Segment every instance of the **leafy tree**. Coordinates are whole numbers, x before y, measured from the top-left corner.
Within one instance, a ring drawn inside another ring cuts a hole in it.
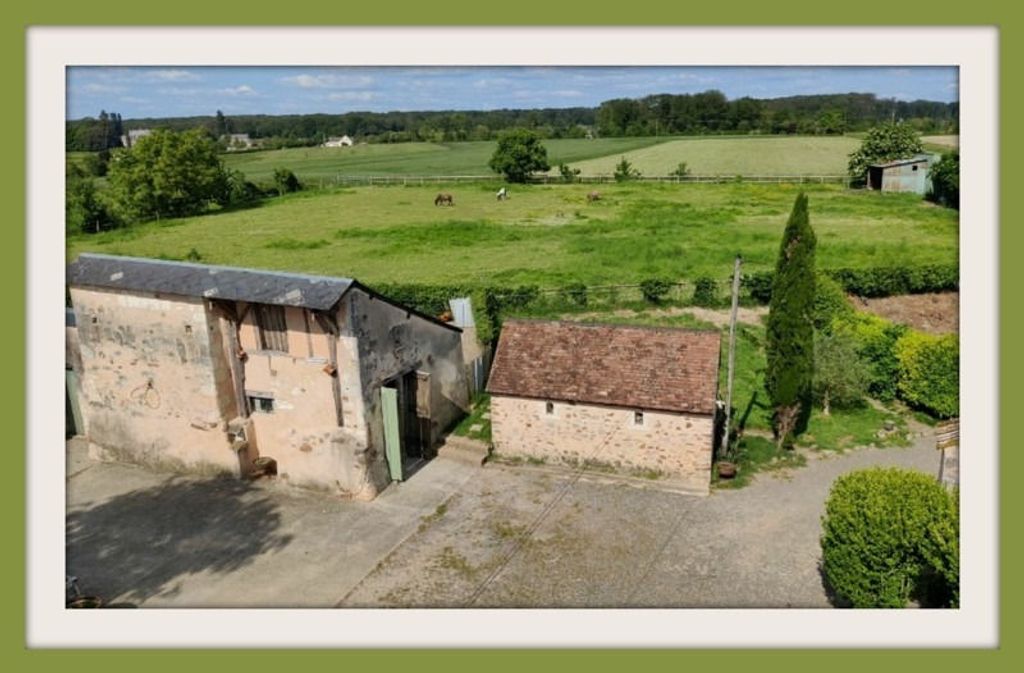
[[[131,149],[118,153],[112,160],[108,176],[110,197],[116,213],[129,222],[152,218],[187,216],[201,212],[214,203],[224,204],[227,200],[229,192],[228,175],[218,155],[216,144],[200,128],[182,133],[158,130],[138,140]]]
[[[636,179],[641,177],[641,172],[633,167],[633,165],[623,156],[620,162],[615,166],[614,173],[614,177],[617,182],[621,182]]]
[[[95,233],[116,226],[116,222],[97,193],[93,179],[77,166],[71,166],[67,172],[65,184],[65,220],[67,233]]]
[[[937,203],[952,208],[959,209],[959,151],[944,153],[940,160],[929,170],[929,178],[932,184],[932,189],[928,197]]]
[[[815,364],[813,387],[815,400],[822,405],[823,415],[829,415],[832,407],[843,408],[853,407],[862,403],[867,393],[869,378],[865,367],[858,354],[857,344],[851,336],[845,333],[827,334],[818,333],[815,338],[814,356]]]
[[[815,295],[815,235],[809,221],[807,196],[801,192],[797,197],[783,236],[777,263],[766,327],[766,351],[767,367],[765,379],[766,390],[774,409],[773,424],[778,446],[789,446],[793,436],[804,430],[810,413],[814,364],[813,314]]]
[[[848,167],[849,175],[856,181],[862,183],[865,179],[869,165],[907,158],[924,151],[923,145],[917,132],[911,125],[900,122],[879,125],[869,130],[859,149],[850,155]]]
[[[533,172],[550,170],[550,166],[547,159],[547,151],[541,142],[538,134],[528,129],[517,128],[503,134],[499,137],[496,149],[489,162],[489,166],[493,171],[503,174],[508,181],[515,183],[525,183]]]

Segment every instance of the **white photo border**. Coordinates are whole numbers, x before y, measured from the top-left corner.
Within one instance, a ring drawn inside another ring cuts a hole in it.
[[[424,27],[310,28],[30,27],[27,36],[28,202],[28,254],[27,639],[32,648],[246,647],[447,648],[517,647],[822,648],[829,647],[928,648],[995,647],[998,643],[998,196],[998,31],[993,27],[702,27],[598,28]],[[65,610],[59,575],[65,556],[64,439],[51,414],[63,378],[64,264],[63,191],[64,179],[65,67],[78,65],[271,66],[641,65],[954,66],[960,68],[961,222],[969,223],[969,235],[960,237],[961,439],[961,607],[956,610],[765,610],[761,609],[441,610]],[[608,44],[616,44],[614,62],[609,62]]]

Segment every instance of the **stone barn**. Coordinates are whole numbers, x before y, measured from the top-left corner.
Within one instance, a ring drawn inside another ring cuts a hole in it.
[[[925,194],[930,186],[927,176],[930,158],[928,155],[919,155],[912,158],[892,161],[880,164],[873,164],[868,167],[867,180],[867,188],[886,192],[908,192],[920,194]]]
[[[248,474],[258,458],[273,458],[279,478],[296,484],[370,499],[393,480],[403,480],[419,462],[433,457],[444,432],[465,413],[469,403],[460,329],[392,302],[355,280],[84,253],[68,267],[67,278],[76,319],[80,354],[82,430],[94,458],[124,460],[185,472]]]
[[[503,326],[487,388],[491,396],[492,440],[497,454],[574,465],[587,464],[624,473],[684,482],[689,491],[705,494],[709,491],[716,416],[720,339],[718,331],[603,325],[540,321],[507,321]]]

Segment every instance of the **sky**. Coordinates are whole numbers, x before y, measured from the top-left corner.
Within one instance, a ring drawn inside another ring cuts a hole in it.
[[[227,116],[249,114],[288,114],[480,109],[594,107],[611,98],[636,98],[659,93],[683,94],[718,89],[730,99],[743,97],[772,98],[796,95],[857,92],[874,94],[881,98],[951,102],[958,99],[958,70],[953,67],[458,67],[95,67],[74,66],[67,69],[67,119],[94,117],[102,110],[120,113],[123,119],[212,115],[219,109]]]

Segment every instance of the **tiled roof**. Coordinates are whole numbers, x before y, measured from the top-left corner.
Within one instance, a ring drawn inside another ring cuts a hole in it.
[[[75,286],[88,286],[164,293],[207,298],[301,307],[319,310],[331,309],[354,283],[353,279],[328,277],[130,257],[95,254],[83,254],[67,268],[67,284]]]
[[[504,323],[487,388],[489,393],[535,398],[674,412],[714,414],[716,401],[721,337],[718,331],[537,321],[509,321]]]

